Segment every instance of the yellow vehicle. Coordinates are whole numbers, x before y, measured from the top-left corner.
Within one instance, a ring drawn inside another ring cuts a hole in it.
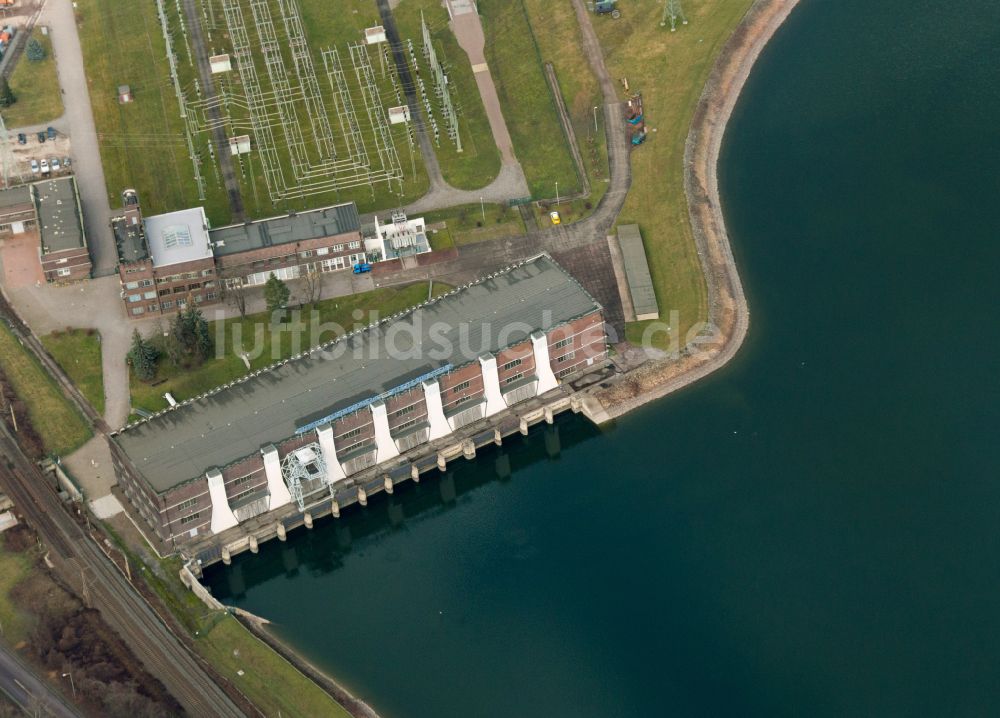
[[[562,222],[558,211],[551,211],[549,214],[551,221],[553,225],[558,225]]]

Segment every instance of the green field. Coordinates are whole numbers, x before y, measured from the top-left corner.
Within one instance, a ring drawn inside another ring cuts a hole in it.
[[[50,38],[35,29],[30,37],[36,39],[46,51],[46,57],[40,61],[32,61],[28,59],[26,53],[22,54],[8,82],[17,99],[16,103],[11,107],[3,110],[2,114],[7,129],[14,129],[25,126],[45,123],[58,118],[63,114],[63,108],[53,52]]]
[[[31,422],[41,438],[46,452],[62,456],[67,455],[87,441],[93,435],[80,413],[61,392],[53,379],[16,339],[5,325],[0,324],[0,363],[15,392],[27,406]]]
[[[334,718],[348,718],[351,714],[281,656],[263,644],[233,617],[227,616],[195,643],[200,651],[219,672],[246,694],[265,715],[300,716],[304,718],[319,716]]]
[[[438,60],[446,70],[455,108],[459,118],[459,130],[463,151],[459,154],[453,141],[448,138],[444,130],[443,117],[436,99],[431,99],[441,133],[440,144],[435,150],[444,179],[454,187],[462,189],[475,189],[487,186],[500,171],[500,159],[468,57],[449,28],[447,11],[438,0],[403,0],[393,11],[402,40],[412,40],[419,67],[419,75],[424,81],[427,91],[433,97],[434,87],[431,71],[422,51],[421,11],[430,31]]]
[[[47,350],[67,374],[98,414],[103,414],[105,403],[103,380],[101,340],[100,334],[93,330],[74,330],[54,332],[40,339]]]
[[[314,338],[308,319],[308,313],[303,314],[304,327],[296,347],[291,331],[283,331],[275,337],[270,330],[266,312],[238,318],[210,322],[212,337],[224,337],[225,350],[221,357],[212,359],[195,369],[185,369],[172,365],[166,357],[160,358],[158,373],[152,384],[143,383],[134,377],[130,378],[132,405],[150,411],[166,408],[164,393],[169,392],[179,401],[198,395],[246,374],[246,366],[233,350],[234,336],[239,333],[242,346],[249,352],[254,347],[256,335],[260,337],[259,355],[250,358],[252,370],[263,368],[315,345],[333,339],[335,334],[327,331]],[[331,324],[350,330],[358,323],[352,315],[356,311],[362,312],[364,318],[359,324],[366,325],[372,312],[384,317],[421,303],[427,299],[428,285],[422,283],[399,287],[386,287],[363,293],[321,301],[316,304],[320,324]],[[439,283],[434,283],[434,296],[446,293],[452,287]]]
[[[690,23],[673,33],[659,26],[662,5],[628,3],[618,21],[605,17],[592,17],[612,77],[627,77],[632,91],[642,91],[649,137],[645,143],[631,154],[632,185],[618,222],[622,224],[637,223],[641,227],[662,320],[667,320],[671,311],[678,311],[680,339],[694,323],[707,319],[707,301],[703,275],[693,240],[683,182],[683,151],[695,108],[719,52],[751,5],[753,0],[687,0],[683,5]],[[627,327],[627,337],[633,340],[640,338],[643,324]],[[660,333],[663,343],[669,341]]]
[[[29,553],[15,553],[4,548],[2,535],[0,538],[0,628],[0,640],[9,645],[15,645],[29,637],[34,623],[34,617],[22,611],[15,605],[10,596],[11,590],[27,576],[32,567],[32,560]]]
[[[555,198],[557,181],[560,195],[567,195],[580,190],[580,185],[566,138],[561,126],[555,104],[543,71],[543,60],[523,0],[482,0],[478,5],[486,38],[486,55],[496,87],[506,123],[513,142],[515,154],[524,171],[532,197],[538,198]]]
[[[221,183],[208,183],[206,201],[200,201],[194,180],[194,172],[184,139],[184,126],[169,73],[164,44],[154,2],[131,4],[124,13],[118,0],[89,0],[78,4],[76,15],[109,197],[112,208],[121,206],[121,189],[136,188],[147,215],[204,204],[212,223],[229,218],[228,204]],[[122,83],[131,86],[135,101],[124,105],[118,103],[117,89]],[[196,150],[207,157],[207,142],[201,141]]]

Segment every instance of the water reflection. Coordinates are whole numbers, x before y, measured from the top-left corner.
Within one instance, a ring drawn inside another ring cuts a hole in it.
[[[247,589],[281,575],[291,578],[299,576],[302,568],[314,577],[337,570],[359,543],[363,545],[391,532],[407,530],[407,525],[415,521],[431,520],[459,506],[462,498],[493,482],[510,482],[520,470],[539,463],[557,461],[563,450],[600,435],[600,431],[588,421],[569,413],[556,418],[555,424],[535,427],[527,437],[516,435],[507,438],[501,447],[482,447],[474,460],[455,459],[442,474],[435,471],[422,476],[420,482],[406,482],[395,487],[393,495],[382,493],[370,498],[367,508],[356,505],[344,509],[341,518],[325,517],[316,521],[312,530],[300,528],[290,532],[285,543],[274,540],[262,544],[259,554],[246,553],[235,557],[230,568],[218,564],[206,570],[205,582],[222,602],[238,603],[246,597]]]

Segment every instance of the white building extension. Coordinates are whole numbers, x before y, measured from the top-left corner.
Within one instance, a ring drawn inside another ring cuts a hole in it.
[[[431,251],[426,233],[425,222],[423,218],[409,219],[401,210],[393,213],[391,223],[380,223],[376,215],[375,222],[376,236],[372,242],[376,246],[372,247],[379,252],[382,260],[392,259],[424,253]]]

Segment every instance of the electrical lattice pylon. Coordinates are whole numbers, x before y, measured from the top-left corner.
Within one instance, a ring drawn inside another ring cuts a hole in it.
[[[23,184],[24,179],[21,173],[19,164],[13,153],[12,144],[2,117],[0,115],[0,144],[2,144],[2,148],[0,148],[0,165],[2,165],[3,181],[4,188],[9,187],[13,184]]]
[[[671,32],[675,31],[678,18],[684,26],[688,23],[687,19],[683,11],[681,0],[664,0],[664,10],[660,25],[665,26],[669,18]]]

